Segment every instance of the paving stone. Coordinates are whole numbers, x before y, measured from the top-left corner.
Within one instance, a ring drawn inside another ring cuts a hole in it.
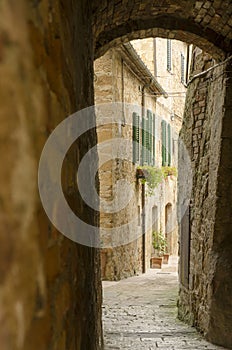
[[[177,309],[176,304],[178,293],[178,282],[177,273],[175,267],[171,273],[165,273],[168,267],[164,267],[160,272],[154,269],[148,271],[146,274],[126,279],[119,282],[103,283],[104,294],[103,315],[104,334],[105,350],[115,349],[151,350],[155,349],[176,350],[218,350],[224,348],[210,344],[193,328],[183,323],[177,319]],[[176,260],[173,258],[170,263],[174,266]]]

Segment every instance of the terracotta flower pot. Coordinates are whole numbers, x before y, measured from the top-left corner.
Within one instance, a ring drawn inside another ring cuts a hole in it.
[[[151,257],[150,262],[150,267],[152,268],[156,268],[160,269],[162,268],[163,258],[164,257]]]

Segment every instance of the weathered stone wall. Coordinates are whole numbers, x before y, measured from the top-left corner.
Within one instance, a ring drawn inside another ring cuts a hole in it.
[[[141,225],[132,225],[132,233],[121,227],[132,220],[135,212],[137,216],[138,205],[141,206],[138,188],[135,175],[135,165],[121,159],[115,159],[112,155],[112,159],[101,166],[99,170],[100,190],[100,194],[101,200],[105,200],[110,205],[113,200],[117,204],[118,199],[117,190],[115,186],[118,180],[123,179],[132,185],[134,191],[134,195],[129,205],[117,213],[117,209],[113,214],[106,213],[102,208],[100,215],[100,224],[101,230],[105,228],[114,228],[118,226],[126,237],[131,234],[133,235],[135,231],[139,230],[141,236]],[[110,50],[103,56],[95,61],[95,104],[115,102],[121,102],[124,96],[125,102],[132,103],[138,106],[139,98],[139,84],[136,78],[127,68],[122,62],[120,55],[116,50]],[[142,272],[142,238],[123,245],[113,246],[112,236],[104,237],[103,233],[101,238],[104,242],[104,246],[109,246],[101,251],[102,270],[102,279],[117,280]],[[129,125],[132,121],[132,114],[125,115],[127,125],[123,127],[124,117],[121,107],[116,116],[116,125],[112,124],[115,119],[111,114],[108,115],[109,123],[101,126],[101,122],[107,118],[106,113],[97,113],[97,122],[99,125],[97,130],[99,146],[103,142],[119,137],[127,138],[132,140],[132,131]],[[112,144],[110,141],[107,146],[107,153],[113,155]],[[103,153],[99,150],[99,159],[100,165],[104,157],[105,147]],[[124,84],[122,80],[122,70],[123,68]],[[129,151],[132,157],[132,147]]]
[[[188,45],[184,42],[175,40],[171,40],[171,70],[167,71],[167,39],[157,38],[149,38],[145,39],[132,41],[132,44],[139,54],[146,65],[166,92],[168,93],[169,97],[167,98],[160,96],[157,102],[157,113],[159,113],[159,108],[164,114],[164,108],[170,115],[177,115],[182,119],[184,110],[186,87],[181,81],[181,54],[183,54],[185,58],[185,73],[187,73],[187,49]],[[181,123],[176,127],[178,132],[181,124]],[[189,57],[191,54],[191,50],[189,50]]]
[[[228,65],[224,65],[213,70],[202,77],[194,80],[190,85],[187,95],[183,127],[181,133],[181,137],[187,148],[191,160],[193,184],[190,206],[190,233],[191,237],[190,248],[190,260],[189,281],[188,285],[181,285],[180,291],[179,310],[179,317],[198,327],[206,335],[209,340],[228,347],[232,347],[231,328],[232,324],[231,317],[232,308],[231,301],[231,288],[232,284],[231,271],[231,259],[228,259],[228,248],[231,252],[231,239],[229,235],[231,228],[230,184],[229,178],[231,170],[230,165],[231,156],[229,150],[231,139],[229,115],[231,114],[231,82],[228,71],[232,68]],[[193,60],[192,74],[196,74],[210,67],[215,63],[210,56],[201,53],[200,49],[195,49]]]
[[[40,203],[37,186],[37,173],[38,161],[44,144],[51,131],[67,116],[86,106],[93,104],[92,76],[93,78],[91,28],[88,28],[86,18],[91,16],[91,11],[88,1],[50,1],[2,1],[0,5],[1,20],[0,25],[0,92],[1,112],[0,141],[2,166],[0,172],[1,187],[0,191],[1,205],[0,262],[0,341],[1,349],[39,349],[99,349],[99,338],[101,342],[101,325],[100,316],[101,296],[99,260],[98,251],[74,243],[59,233],[48,220]],[[89,218],[90,223],[97,225],[97,216],[91,215],[74,191],[76,160],[81,158],[88,148],[96,142],[96,135],[94,130],[87,135],[82,145],[75,145],[64,165],[64,191],[70,202],[77,212],[83,211],[83,217]]]
[[[231,335],[232,323],[232,297],[232,274],[231,276],[232,266],[231,254],[232,248],[232,208],[231,204],[232,196],[231,177],[232,151],[232,129],[231,122],[232,100],[232,63],[231,60],[224,66],[223,85],[222,93],[225,91],[222,109],[223,114],[221,136],[220,160],[219,164],[217,184],[216,203],[216,214],[214,230],[213,253],[216,257],[215,271],[213,279],[212,290],[211,311],[210,316],[209,329],[206,335],[210,341],[232,348],[232,339]],[[215,101],[215,108],[218,109],[217,101]]]

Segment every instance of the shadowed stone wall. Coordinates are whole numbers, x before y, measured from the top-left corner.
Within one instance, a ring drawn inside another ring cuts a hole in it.
[[[1,224],[0,241],[0,339],[1,349],[41,350],[46,349],[100,349],[101,325],[100,316],[101,296],[99,258],[98,251],[74,243],[59,233],[48,220],[40,203],[37,186],[37,170],[39,157],[46,139],[55,127],[67,116],[82,108],[93,104],[93,89],[92,46],[91,31],[86,20],[91,14],[89,1],[55,1],[2,1],[0,5],[1,20],[0,25],[0,97],[1,109],[0,144],[2,165],[0,171],[0,201],[1,209],[0,220]],[[75,190],[76,165],[88,148],[96,143],[95,129],[85,136],[81,146],[75,143],[64,164],[63,183],[65,193],[72,208],[90,223],[97,226],[98,218],[82,202]]]
[[[231,260],[228,255],[231,250],[231,180],[231,122],[229,114],[231,118],[231,65],[227,64],[214,69],[200,78],[195,79],[190,85],[187,95],[184,119],[181,136],[189,152],[193,174],[193,188],[190,205],[190,264],[188,284],[181,282],[179,306],[179,317],[198,327],[207,337],[211,341],[231,348],[232,344],[231,332],[232,322],[231,316],[232,310],[231,297],[232,293]],[[207,69],[215,63],[210,56],[201,53],[200,49],[195,49],[193,58],[192,75]],[[186,254],[186,250],[181,246],[181,254]],[[182,232],[184,236],[188,232]]]

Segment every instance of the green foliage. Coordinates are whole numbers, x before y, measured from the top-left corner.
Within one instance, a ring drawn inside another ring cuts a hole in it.
[[[142,166],[138,168],[143,170],[144,178],[142,179],[141,180],[142,183],[146,183],[148,187],[148,192],[147,190],[148,195],[152,195],[154,190],[163,180],[163,173],[161,169],[157,167],[147,166]]]
[[[166,167],[162,167],[162,170],[164,179],[165,179],[169,176],[173,176],[177,177],[177,171],[176,167],[164,166]]]
[[[167,243],[166,239],[162,233],[161,231],[153,231],[152,234],[152,238],[153,238],[152,242],[154,249],[158,251],[159,254],[161,254],[165,252],[167,247]]]
[[[144,165],[146,166],[140,166],[136,168],[142,170],[143,176],[141,177],[140,175],[141,183],[146,184],[147,184],[147,193],[149,196],[153,195],[154,191],[155,188],[165,179],[169,176],[177,176],[177,170],[175,167],[171,167],[167,166],[160,168],[152,166]]]

